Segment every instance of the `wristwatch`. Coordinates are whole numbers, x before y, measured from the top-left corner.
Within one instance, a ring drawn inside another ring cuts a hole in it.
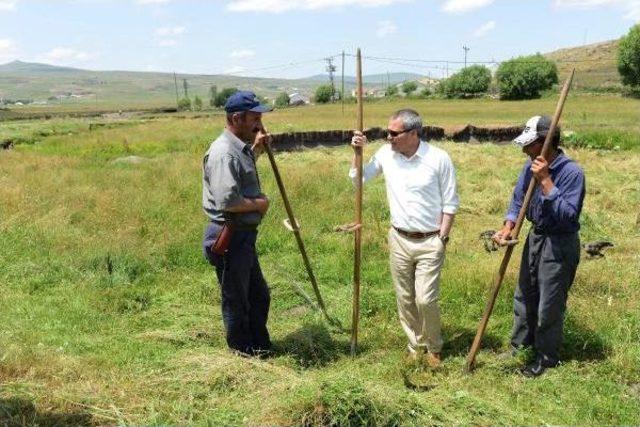
[[[445,246],[448,242],[449,242],[450,238],[448,235],[446,236],[439,236],[440,239]]]

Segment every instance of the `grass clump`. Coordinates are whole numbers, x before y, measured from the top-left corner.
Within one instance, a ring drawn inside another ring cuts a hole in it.
[[[393,403],[385,400],[383,394],[375,393],[366,387],[360,379],[350,375],[346,375],[328,379],[326,379],[318,385],[306,386],[298,392],[297,398],[287,416],[287,424],[303,426],[338,426],[342,427],[369,426],[393,426],[409,424],[416,420],[418,411],[410,399]]]

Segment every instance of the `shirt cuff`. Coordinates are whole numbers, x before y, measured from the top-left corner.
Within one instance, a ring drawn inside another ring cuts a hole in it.
[[[458,207],[459,206],[453,205],[444,205],[442,211],[443,213],[453,215],[457,213]]]
[[[554,185],[552,189],[549,193],[549,194],[543,196],[542,199],[543,202],[550,201],[552,201],[556,199],[559,193],[559,189],[555,186]]]
[[[514,223],[518,222],[517,221],[517,214],[515,215],[512,213],[507,213],[507,214],[504,219],[506,220],[504,221],[510,221]]]

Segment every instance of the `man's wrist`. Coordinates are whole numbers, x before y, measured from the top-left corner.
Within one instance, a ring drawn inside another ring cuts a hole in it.
[[[450,238],[448,234],[441,234],[440,233],[439,238],[445,246],[448,242],[449,242]]]

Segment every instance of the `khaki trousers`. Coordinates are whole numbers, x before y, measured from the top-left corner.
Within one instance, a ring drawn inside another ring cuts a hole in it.
[[[391,228],[388,236],[391,272],[396,294],[400,323],[408,338],[410,351],[422,351],[427,350],[434,353],[438,353],[442,350],[443,341],[441,333],[440,308],[439,309],[440,272],[445,256],[445,247],[437,234],[423,239],[410,239],[398,233],[395,229]]]

